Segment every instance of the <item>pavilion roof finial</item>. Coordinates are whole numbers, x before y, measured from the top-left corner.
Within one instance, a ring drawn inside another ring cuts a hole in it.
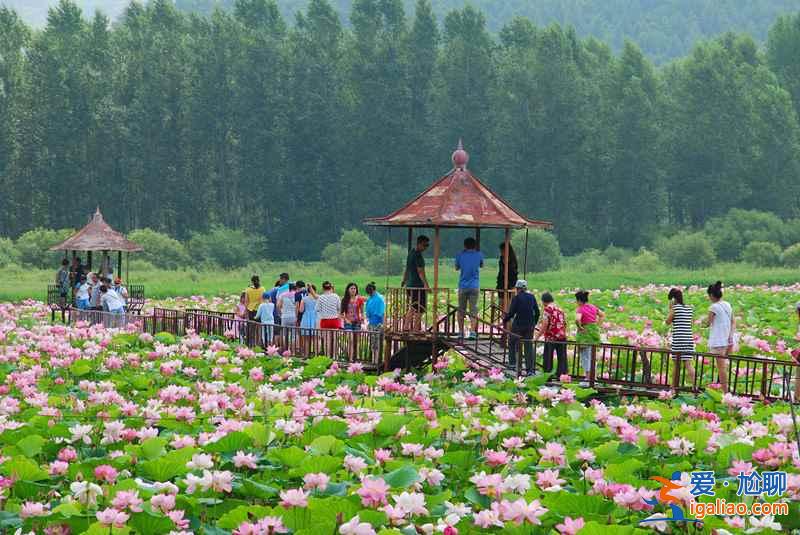
[[[453,153],[451,158],[454,166],[457,169],[464,169],[469,160],[469,154],[464,150],[462,140],[463,139],[459,138],[457,149]]]

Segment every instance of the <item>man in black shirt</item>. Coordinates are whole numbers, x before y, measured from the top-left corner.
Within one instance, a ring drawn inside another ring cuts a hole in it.
[[[416,247],[409,252],[401,285],[407,288],[407,295],[409,307],[406,323],[410,320],[412,330],[419,330],[421,326],[420,315],[424,313],[426,309],[427,299],[427,292],[430,288],[425,275],[425,265],[424,258],[422,254],[429,246],[430,240],[427,236],[421,235],[417,238]]]
[[[532,342],[534,326],[538,323],[540,312],[535,296],[527,291],[527,281],[519,279],[515,284],[516,294],[512,300],[508,311],[504,317],[504,323],[508,329],[508,323],[511,322],[510,330],[512,334],[509,341],[509,363],[510,367],[516,367],[516,356],[519,345],[522,339],[523,350],[527,374],[531,374],[533,370],[533,351]]]

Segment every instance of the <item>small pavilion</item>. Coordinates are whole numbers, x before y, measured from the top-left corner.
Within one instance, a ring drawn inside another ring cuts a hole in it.
[[[66,259],[75,258],[79,252],[86,252],[85,272],[91,272],[93,267],[93,253],[99,251],[102,255],[98,268],[107,270],[105,274],[112,271],[112,253],[117,252],[116,267],[116,275],[121,277],[122,269],[122,254],[126,253],[126,274],[124,281],[128,290],[128,312],[140,312],[144,302],[144,287],[140,285],[130,285],[128,278],[129,273],[128,262],[130,253],[144,251],[141,246],[128,239],[121,233],[113,229],[104,219],[98,207],[88,223],[84,227],[61,243],[50,247],[50,251],[63,251]],[[58,288],[52,285],[48,289],[48,304],[53,312],[60,310],[63,316],[65,310],[70,308],[74,301],[74,297],[67,302],[60,298]]]
[[[387,288],[386,336],[387,344],[386,354],[390,355],[411,342],[426,342],[431,353],[436,353],[436,348],[456,335],[457,289],[439,287],[439,264],[441,252],[441,228],[473,229],[480,250],[480,229],[501,229],[505,230],[503,253],[505,290],[481,289],[479,301],[481,328],[488,329],[495,325],[507,307],[511,296],[508,280],[510,234],[512,229],[532,228],[551,229],[553,225],[547,221],[529,219],[515,210],[467,169],[469,157],[460,140],[452,156],[453,169],[407,204],[389,215],[365,219],[364,223],[371,226],[402,227],[408,229],[408,250],[414,247],[414,229],[433,229],[432,280],[427,307],[421,321],[408,321],[410,305],[405,288]]]

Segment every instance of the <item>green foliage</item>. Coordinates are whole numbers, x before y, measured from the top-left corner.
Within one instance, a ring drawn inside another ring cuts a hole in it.
[[[19,260],[25,265],[40,268],[50,268],[55,271],[60,267],[60,262],[66,253],[61,251],[48,251],[51,246],[56,245],[64,240],[75,232],[71,229],[65,229],[55,230],[39,228],[25,232],[17,239],[15,245],[19,255]]]
[[[752,265],[764,267],[772,267],[781,264],[781,250],[780,246],[772,242],[760,241],[754,241],[747,244],[742,253],[742,260]]]
[[[766,242],[778,242],[786,232],[784,223],[774,214],[750,210],[732,209],[725,215],[711,219],[704,227],[705,234],[711,239],[717,255],[722,260],[738,260],[747,245],[753,241]]]
[[[608,262],[602,251],[595,249],[589,249],[569,259],[568,263],[578,269],[584,270],[588,273],[592,273],[604,270],[608,267]]]
[[[19,262],[20,258],[19,252],[11,239],[0,237],[0,268],[5,268],[16,264]]]
[[[219,225],[214,225],[207,233],[193,233],[187,245],[191,261],[199,263],[210,261],[224,268],[232,268],[242,266],[263,255],[263,241],[259,238],[243,231],[229,228]]]
[[[800,243],[797,243],[786,248],[783,252],[781,256],[781,260],[784,266],[794,268],[800,267]]]
[[[405,248],[395,244],[391,244],[387,272],[387,258],[385,248],[377,247],[376,253],[368,259],[365,268],[372,274],[377,276],[396,275],[402,275],[405,265],[407,255],[407,251]]]
[[[558,240],[554,234],[540,229],[530,229],[528,232],[528,244],[527,265],[528,271],[534,273],[550,271],[554,271],[558,269],[561,263],[561,253]],[[513,233],[511,241],[513,247],[517,254],[520,270],[522,270],[522,265],[525,246],[525,230],[518,230]]]
[[[671,237],[662,239],[655,243],[659,258],[664,262],[674,266],[692,269],[697,269],[711,266],[715,260],[714,250],[709,239],[703,233],[691,233],[681,232]]]
[[[624,264],[631,260],[634,256],[634,252],[629,249],[612,245],[610,245],[605,249],[604,254],[605,257],[610,264]]]
[[[664,266],[657,254],[642,247],[639,252],[628,261],[628,265],[632,270],[644,273],[655,271]]]
[[[130,231],[128,238],[143,247],[144,251],[137,254],[139,258],[163,269],[175,269],[181,267],[186,267],[191,263],[185,245],[167,235],[148,228]]]
[[[385,263],[385,253],[381,256],[381,250],[369,238],[363,231],[353,229],[343,231],[338,241],[327,245],[322,252],[322,260],[335,269],[343,273],[357,271],[364,268],[372,262],[378,263],[373,257],[382,257]]]

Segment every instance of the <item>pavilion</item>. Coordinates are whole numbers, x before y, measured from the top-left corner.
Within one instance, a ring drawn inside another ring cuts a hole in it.
[[[430,354],[437,352],[436,348],[456,336],[455,305],[457,301],[457,289],[439,287],[439,263],[441,251],[441,228],[473,229],[480,250],[480,231],[485,228],[504,229],[504,290],[484,289],[480,290],[481,325],[486,330],[492,330],[510,300],[508,277],[510,233],[512,229],[531,228],[551,229],[553,225],[547,221],[529,219],[515,210],[467,169],[469,156],[460,142],[452,155],[453,169],[404,206],[389,215],[365,219],[365,225],[408,228],[408,251],[413,247],[413,229],[433,228],[433,284],[429,291],[428,307],[421,321],[408,322],[409,306],[405,288],[387,288],[386,338],[387,342],[387,367],[389,355],[412,342],[426,343]]]
[[[117,276],[121,276],[122,270],[122,254],[126,252],[126,260],[131,252],[142,252],[143,248],[112,228],[104,219],[98,207],[88,223],[80,230],[59,244],[50,247],[50,251],[63,251],[66,259],[71,251],[72,259],[80,252],[86,252],[86,271],[91,273],[93,265],[92,252],[101,252],[102,256],[99,268],[111,270],[111,260],[110,253],[117,252]],[[140,312],[144,303],[144,287],[140,285],[130,285],[128,279],[129,272],[126,261],[126,274],[125,281],[128,292],[128,312]],[[48,289],[48,303],[54,315],[56,310],[60,310],[63,316],[65,310],[72,306],[73,298],[68,303],[60,298],[58,289],[51,285]]]

